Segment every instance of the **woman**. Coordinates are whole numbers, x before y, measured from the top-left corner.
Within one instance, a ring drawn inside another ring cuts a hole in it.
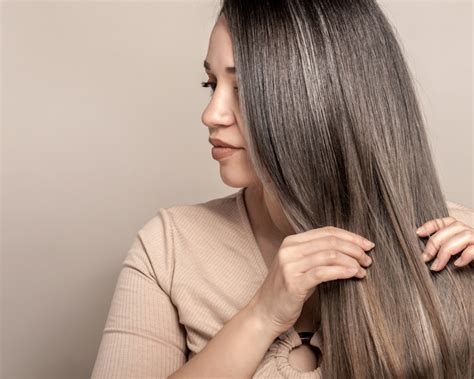
[[[221,179],[231,187],[242,188],[230,196],[202,203],[164,208],[138,232],[120,274],[92,377],[246,377],[265,378],[471,377],[469,334],[469,289],[471,284],[473,247],[472,210],[443,200],[409,73],[390,26],[375,1],[271,1],[248,2],[225,0],[211,35],[204,65],[210,80],[202,85],[212,87],[212,98],[201,119],[209,129],[214,158],[219,161]],[[457,266],[450,258],[459,257]]]

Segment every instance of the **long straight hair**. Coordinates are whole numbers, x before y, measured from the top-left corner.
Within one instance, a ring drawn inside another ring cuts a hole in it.
[[[472,378],[470,334],[472,267],[456,268],[451,260],[442,272],[432,272],[420,256],[428,238],[419,238],[415,233],[416,228],[428,220],[449,216],[434,166],[422,117],[410,74],[392,27],[375,0],[262,0],[256,1],[222,0],[219,14],[225,17],[231,35],[239,92],[239,99],[251,161],[265,188],[277,196],[287,217],[297,233],[330,225],[357,233],[375,242],[375,247],[371,255],[373,261],[366,278],[328,281],[318,286],[324,347],[321,368],[323,378]]]

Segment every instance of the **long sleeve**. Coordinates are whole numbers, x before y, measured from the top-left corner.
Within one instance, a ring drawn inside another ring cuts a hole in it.
[[[172,237],[167,229],[161,211],[139,231],[123,263],[112,300],[95,364],[92,373],[92,378],[165,378],[174,372],[186,362],[187,356],[186,338],[184,327],[179,323],[177,310],[169,296],[173,267]]]

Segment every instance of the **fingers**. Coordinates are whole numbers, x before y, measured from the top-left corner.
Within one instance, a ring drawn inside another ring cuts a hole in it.
[[[467,265],[473,261],[474,259],[474,245],[470,245],[463,251],[461,255],[454,263],[457,267],[463,267]]]
[[[336,250],[324,250],[305,256],[304,258],[288,264],[288,268],[294,270],[299,273],[304,273],[316,266],[341,266],[358,268],[358,276],[362,277],[366,274],[366,270],[362,267],[357,260],[347,255]],[[366,262],[366,266],[371,265],[371,260],[369,256],[366,256],[370,262]]]
[[[304,232],[291,235],[285,238],[291,245],[291,242],[300,243],[324,237],[334,236],[352,243],[359,245],[363,249],[372,249],[375,245],[374,243],[359,235],[348,231],[343,229],[337,228],[332,226],[328,226],[322,228],[314,229]]]
[[[444,242],[439,251],[436,258],[431,267],[431,270],[437,271],[444,267],[448,262],[452,256],[466,249],[467,251],[462,252],[466,255],[461,259],[461,263],[472,261],[472,248],[468,249],[469,245],[474,245],[474,233],[472,229],[465,227],[466,228],[453,236],[451,236],[448,240]]]
[[[354,276],[358,271],[358,269],[354,267],[340,266],[318,266],[306,272],[303,276],[301,285],[304,287],[304,290],[308,290],[315,286],[319,285],[320,283],[340,279],[348,279]]]
[[[333,235],[322,237],[285,247],[288,253],[284,253],[292,257],[291,260],[298,260],[305,256],[310,255],[323,250],[334,250],[346,254],[355,259],[362,265],[369,265],[372,260],[367,254],[366,251],[357,244],[340,238]]]
[[[434,233],[435,232],[452,224],[452,223],[456,222],[456,219],[452,217],[446,217],[444,218],[437,218],[429,221],[423,224],[417,229],[416,233],[420,236],[427,236]]]
[[[431,236],[426,245],[422,255],[422,259],[427,262],[434,258],[436,254],[443,244],[450,238],[455,234],[467,229],[469,228],[462,223],[455,220],[455,221],[442,229],[438,231],[432,236]]]

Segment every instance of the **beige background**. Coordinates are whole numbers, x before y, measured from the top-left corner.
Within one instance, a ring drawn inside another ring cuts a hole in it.
[[[209,99],[210,91],[199,86],[206,79],[202,65],[218,3],[214,1],[43,2],[5,1],[1,3],[2,39],[1,83],[2,107],[2,309],[2,378],[85,378],[90,375],[121,264],[136,232],[161,207],[205,201],[237,191],[221,183],[217,162],[211,159],[207,128],[200,122],[201,113]],[[473,208],[472,4],[468,1],[386,1],[382,4],[398,31],[418,85],[433,152],[447,199]]]

